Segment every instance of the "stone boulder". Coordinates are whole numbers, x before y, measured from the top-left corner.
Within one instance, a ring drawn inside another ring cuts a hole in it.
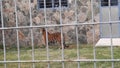
[[[91,23],[92,14],[91,9],[91,4],[90,0],[77,0],[77,11],[75,11],[76,6],[75,5],[75,0],[68,0],[69,6],[65,8],[66,9],[62,8],[61,13],[61,21],[60,18],[60,13],[59,9],[46,9],[46,23],[45,20],[45,14],[44,10],[40,8],[38,10],[37,4],[37,0],[33,0],[33,2],[31,2],[31,6],[32,12],[31,10],[32,16],[32,25],[37,26],[48,24],[49,25],[53,25],[62,23],[65,24],[82,23],[88,22]],[[18,26],[30,26],[31,22],[30,21],[30,11],[29,0],[17,0],[17,14]],[[3,16],[4,26],[7,27],[16,27],[16,18],[15,7],[14,0],[3,0]],[[78,25],[78,39],[79,43],[87,44],[88,43],[93,43],[92,39],[92,30],[93,30],[91,26],[80,25],[79,27]],[[19,37],[20,45],[23,46],[30,46],[31,44],[31,30],[29,29],[19,29]],[[65,33],[66,34],[67,40],[66,42],[72,43],[76,42],[76,31],[75,33],[76,26],[64,26],[63,29],[63,33]],[[15,29],[10,29],[12,30],[5,30],[6,47],[7,46],[11,46],[16,45],[17,41],[16,40],[17,37],[16,36],[17,34]],[[45,42],[42,41],[42,34],[40,30],[40,28],[35,28],[33,29],[34,41],[34,45],[43,45],[41,44]],[[94,11],[94,20],[95,22],[99,22],[99,5],[97,1],[94,1],[93,5]],[[95,40],[98,40],[99,38],[99,25],[95,26]],[[48,32],[60,32],[60,28],[58,27],[51,27],[53,28],[49,28]],[[0,43],[2,43],[2,32],[0,35]],[[0,21],[0,28],[1,26],[1,19]],[[0,31],[1,33],[1,29]],[[76,15],[78,16],[75,16]]]

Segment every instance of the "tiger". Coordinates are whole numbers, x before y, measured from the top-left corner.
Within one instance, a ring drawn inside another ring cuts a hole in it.
[[[49,43],[50,42],[54,43],[57,42],[61,45],[61,33],[59,32],[51,33],[47,32],[48,36],[48,45]],[[44,43],[46,44],[46,32],[45,28],[42,28],[42,35],[44,39]],[[65,37],[64,37],[63,38],[63,44],[64,48],[68,48],[68,46],[66,46],[65,41]],[[63,46],[59,47],[62,48],[62,47]],[[63,33],[63,37],[64,35]]]

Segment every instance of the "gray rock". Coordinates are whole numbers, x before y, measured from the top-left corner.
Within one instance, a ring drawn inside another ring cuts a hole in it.
[[[91,22],[91,4],[90,0],[77,0],[77,23]],[[17,3],[18,25],[21,26],[30,26],[30,21],[29,4],[28,0],[18,0]],[[15,9],[14,5],[15,5],[13,1],[11,0],[4,0],[3,3],[3,8],[4,14],[3,12],[4,21],[4,25],[7,27],[14,27],[16,26],[15,13]],[[62,9],[62,23],[65,24],[70,24],[75,23],[75,12],[75,0],[69,0],[69,5],[66,9]],[[39,26],[40,25],[44,25],[45,23],[45,19],[44,10],[42,9],[38,9],[37,6],[37,0],[35,0],[31,3],[32,15],[32,19],[33,23],[31,24]],[[92,40],[93,38],[91,30],[92,32],[92,30],[91,26],[87,26],[81,25],[83,26],[78,26],[78,39],[80,43],[93,43]],[[58,9],[47,9],[46,16],[47,14],[47,21],[46,23],[50,25],[51,24],[60,24],[60,13]],[[66,26],[63,28],[63,32],[66,34],[67,42],[72,43],[74,43],[76,40],[75,26]],[[21,29],[19,30],[24,36],[25,37],[21,39],[20,37],[19,41],[20,39],[20,45],[23,46],[27,46],[31,45],[31,33],[29,29]],[[6,38],[6,44],[7,46],[16,45],[17,41],[16,40],[16,30],[9,30],[5,32]],[[42,34],[40,30],[40,28],[36,29],[34,28],[33,32],[34,36],[34,44],[37,45],[42,45],[44,43],[42,39]],[[95,22],[99,22],[99,10],[98,6],[99,6],[97,1],[95,1],[94,4],[94,14],[95,16],[94,20]],[[95,28],[96,32],[95,35],[96,35],[95,39],[96,41],[99,37],[99,26],[96,26]],[[48,30],[48,32],[52,32],[60,31],[60,28],[58,27],[53,27],[52,31]],[[0,32],[0,45],[2,42],[2,35]],[[0,28],[1,26],[1,18],[0,20]]]

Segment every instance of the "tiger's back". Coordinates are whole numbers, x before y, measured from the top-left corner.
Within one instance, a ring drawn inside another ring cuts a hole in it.
[[[47,32],[48,34],[48,42],[58,42],[61,46],[61,33],[59,32],[51,33]],[[46,45],[46,30],[44,29],[43,28],[42,33],[44,37],[44,41]],[[64,48],[67,47],[65,43],[65,38],[63,34],[63,44]]]

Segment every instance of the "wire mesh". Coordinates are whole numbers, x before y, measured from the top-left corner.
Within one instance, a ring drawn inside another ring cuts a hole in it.
[[[59,24],[49,24],[48,21],[49,23],[47,16],[48,16],[47,11],[48,13],[48,8],[46,8],[46,1],[48,0],[44,0],[44,9],[42,9],[44,17],[44,25],[33,25],[32,8],[31,2],[32,1],[28,0],[29,14],[29,22],[30,26],[19,26],[18,15],[18,10],[17,4],[18,0],[13,0],[14,4],[15,20],[16,27],[7,27],[3,24],[5,24],[4,19],[4,14],[3,16],[4,11],[3,10],[3,6],[4,0],[0,0],[1,14],[1,24],[0,31],[2,31],[2,38],[3,52],[3,56],[4,56],[3,60],[0,60],[0,64],[4,64],[4,68],[10,68],[6,66],[9,64],[7,63],[16,63],[18,64],[18,68],[22,68],[22,64],[25,63],[32,63],[32,68],[37,68],[37,63],[47,63],[47,68],[52,68],[52,63],[58,63],[58,65],[60,61],[61,65],[61,68],[66,68],[66,62],[70,62],[77,63],[76,68],[85,68],[83,67],[82,67],[82,63],[86,62],[89,63],[89,62],[93,64],[92,68],[97,68],[98,66],[97,64],[100,62],[110,62],[111,64],[111,68],[115,68],[115,62],[120,62],[120,59],[114,59],[114,51],[112,35],[113,31],[111,30],[113,29],[112,24],[119,23],[120,21],[112,21],[111,18],[111,0],[108,1],[109,12],[108,10],[109,15],[108,17],[109,21],[107,22],[95,22],[94,19],[95,18],[94,15],[94,0],[90,0],[91,14],[91,21],[89,22],[78,22],[78,7],[79,9],[78,2],[80,0],[73,0],[75,4],[75,9],[74,7],[75,14],[74,14],[75,19],[74,23],[69,24],[71,23],[64,24],[63,21],[63,16],[62,12],[63,8],[62,9],[61,2],[63,0],[53,0],[50,2],[59,1],[59,7],[55,10],[57,11],[58,9],[59,15]],[[109,24],[110,30],[110,40],[111,38],[110,54],[111,58],[109,59],[97,59],[97,48],[95,46],[95,28],[96,25],[100,25],[99,24],[105,25],[103,24]],[[93,39],[91,39],[93,42],[92,47],[93,45],[93,49],[92,53],[93,59],[81,58],[81,54],[83,53],[79,52],[83,49],[79,46],[81,45],[79,42],[79,27],[84,26],[82,25],[88,26],[92,26],[92,35]],[[76,52],[75,52],[77,56],[75,59],[66,59],[66,51],[64,43],[64,32],[63,28],[65,27],[69,27],[70,26],[74,26],[75,28],[75,36],[76,40],[75,42],[76,48]],[[59,27],[61,40],[60,42],[61,44],[60,55],[61,59],[54,59],[54,57],[51,61],[50,57],[51,57],[50,53],[51,51],[49,43],[49,32],[48,34],[49,28],[56,28],[54,27]],[[45,35],[46,37],[45,42],[46,48],[46,59],[44,60],[40,60],[35,57],[36,56],[35,53],[36,53],[35,51],[34,34],[34,28],[41,29],[45,28]],[[17,60],[7,60],[7,49],[6,42],[5,31],[7,30],[16,30],[17,50]],[[21,51],[22,53],[21,49],[19,33],[20,29],[26,29],[30,30],[30,33],[31,55],[28,55],[32,57],[32,59],[30,60],[22,60],[21,57],[22,56]],[[52,6],[54,5],[52,2]],[[67,8],[69,8],[68,6]],[[40,11],[39,9],[38,11]]]

